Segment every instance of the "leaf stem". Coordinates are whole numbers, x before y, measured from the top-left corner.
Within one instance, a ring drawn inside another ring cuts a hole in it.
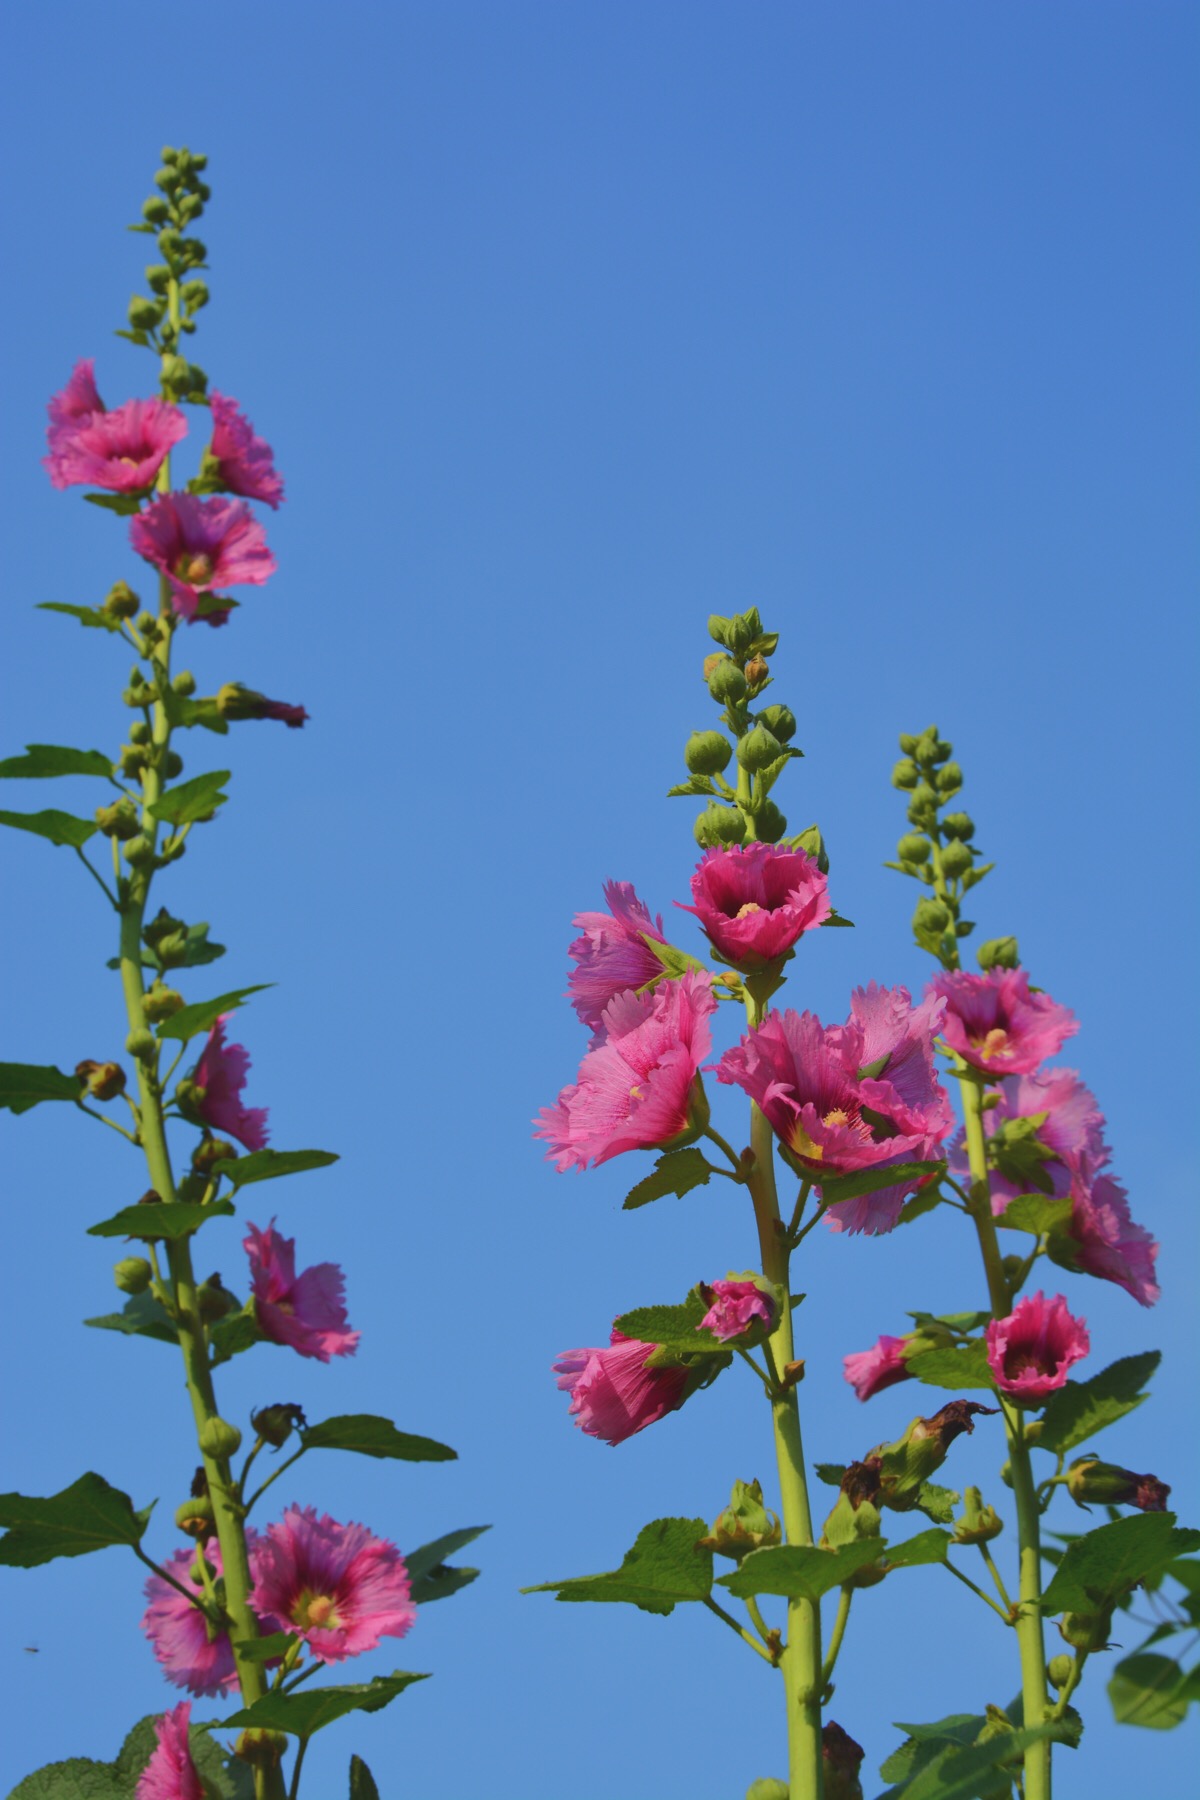
[[[74,846],[76,854],[84,867],[102,889],[113,910],[120,911],[119,903],[107,884],[87,857],[80,846]]]
[[[760,1656],[769,1662],[775,1662],[769,1650],[751,1633],[709,1596],[704,1598],[704,1606],[727,1625]]]
[[[1014,1621],[1010,1614],[1002,1609],[997,1602],[947,1558],[943,1566],[974,1593],[1001,1618],[1006,1625],[1012,1626]]]
[[[776,1385],[765,1370],[757,1363],[750,1352],[741,1348],[737,1348],[737,1353],[748,1365],[754,1372],[762,1383],[769,1397],[774,1399],[776,1391]]]
[[[742,1162],[726,1139],[709,1125],[703,1134],[718,1146],[727,1157],[738,1174],[738,1178],[742,1179]]]
[[[133,1545],[134,1553],[144,1565],[178,1592],[194,1607],[215,1624],[220,1624],[220,1619],[213,1616],[213,1609],[208,1601],[199,1597],[165,1569],[156,1563],[143,1552],[139,1545]]]
[[[297,1800],[301,1771],[310,1738],[302,1736],[298,1741],[295,1763],[293,1769],[292,1779],[288,1795],[288,1800]]]
[[[1060,1693],[1057,1702],[1047,1717],[1056,1722],[1063,1718],[1072,1695],[1078,1686],[1089,1655],[1088,1650],[1076,1649],[1067,1680]]]
[[[277,1467],[263,1482],[249,1501],[243,1503],[242,1510],[243,1517],[247,1517],[254,1506],[271,1485],[305,1453],[306,1446],[302,1445],[296,1452]]]
[[[840,1591],[839,1604],[828,1648],[822,1668],[822,1690],[828,1689],[838,1658],[847,1626],[853,1593],[853,1588],[848,1584],[843,1584]]]
[[[1005,1585],[987,1544],[980,1541],[977,1547],[995,1585],[1000,1598],[1010,1617],[1015,1617],[1015,1611]]]
[[[114,1130],[124,1137],[128,1142],[137,1147],[138,1139],[132,1132],[115,1121],[89,1107],[79,1099],[74,1103],[81,1112]]]

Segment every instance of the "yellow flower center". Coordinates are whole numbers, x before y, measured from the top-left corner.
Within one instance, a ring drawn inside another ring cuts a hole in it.
[[[203,586],[211,580],[213,572],[212,558],[203,553],[191,553],[184,551],[177,559],[174,572],[178,579],[194,586]]]
[[[741,919],[764,910],[758,904],[751,902],[746,902],[735,915],[735,919]]]
[[[1008,1032],[1001,1028],[991,1028],[983,1038],[972,1039],[973,1046],[985,1061],[1008,1051]]]
[[[292,1622],[300,1627],[321,1628],[335,1628],[340,1624],[336,1612],[336,1602],[332,1596],[313,1593],[311,1589],[304,1589],[292,1610]]]

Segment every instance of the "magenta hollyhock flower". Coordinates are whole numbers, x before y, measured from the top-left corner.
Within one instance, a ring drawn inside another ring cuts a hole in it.
[[[707,850],[690,881],[694,905],[680,908],[696,915],[719,956],[740,969],[752,972],[788,954],[804,932],[821,925],[831,912],[826,880],[813,857],[798,849],[752,841],[748,845]]]
[[[1074,1243],[1077,1263],[1080,1271],[1118,1284],[1143,1306],[1151,1306],[1159,1299],[1161,1290],[1154,1276],[1159,1247],[1150,1232],[1132,1221],[1126,1191],[1120,1183],[1099,1169],[1086,1151],[1068,1158],[1072,1212],[1067,1230]]]
[[[128,494],[151,486],[170,450],[187,434],[187,424],[181,409],[157,399],[133,399],[113,411],[98,411],[69,425],[51,428],[52,450],[44,460],[54,487],[62,489],[72,485],[86,485]]]
[[[998,1387],[1021,1402],[1038,1403],[1065,1384],[1071,1366],[1089,1353],[1090,1343],[1085,1320],[1072,1316],[1062,1295],[1047,1301],[1042,1291],[1020,1301],[1007,1319],[990,1321],[986,1330],[987,1360]]]
[[[712,1297],[709,1308],[700,1323],[722,1341],[742,1336],[751,1329],[757,1318],[769,1333],[774,1323],[775,1308],[770,1297],[752,1280],[717,1280],[706,1288],[704,1298]]]
[[[558,1388],[571,1394],[569,1412],[580,1429],[615,1446],[683,1405],[691,1376],[687,1367],[646,1368],[646,1359],[656,1350],[655,1345],[626,1337],[614,1327],[608,1347],[578,1349],[562,1352],[552,1366]]]
[[[259,1544],[251,1603],[270,1628],[298,1633],[320,1661],[333,1664],[374,1649],[384,1636],[403,1637],[417,1618],[406,1564],[397,1547],[358,1524],[340,1524],[327,1515],[318,1516],[314,1507],[286,1509],[282,1520],[269,1526]]]
[[[852,1385],[859,1400],[864,1402],[879,1392],[901,1381],[912,1378],[902,1353],[907,1343],[907,1338],[881,1335],[874,1346],[866,1351],[845,1356],[843,1362],[845,1379]]]
[[[236,401],[213,390],[210,396],[213,430],[209,453],[219,466],[219,477],[223,486],[234,493],[267,504],[276,510],[284,498],[284,484],[274,466],[272,449],[262,438],[258,437]]]
[[[203,498],[183,492],[164,495],[130,521],[130,537],[134,550],[168,577],[175,612],[192,623],[199,615],[208,623],[226,623],[228,612],[197,613],[201,597],[229,584],[262,584],[274,573],[277,565],[267,545],[263,528],[244,501],[217,497]]]
[[[941,1034],[946,1043],[965,1061],[993,1079],[1034,1072],[1039,1064],[1059,1051],[1064,1041],[1079,1029],[1076,1017],[1044,992],[1030,992],[1027,971],[997,967],[978,975],[962,971],[942,971],[931,980],[926,992],[943,996],[948,1004]]]
[[[535,1136],[547,1140],[559,1170],[600,1164],[629,1149],[663,1147],[689,1129],[698,1083],[698,1068],[711,1049],[710,1016],[717,1006],[708,972],[688,972],[682,979],[669,981],[643,996],[626,990],[609,1002],[600,1019],[606,1037],[583,1057],[576,1085],[562,1089],[556,1105],[541,1112]]]
[[[271,1341],[295,1349],[299,1354],[328,1363],[332,1357],[354,1354],[361,1334],[349,1329],[344,1300],[344,1277],[340,1266],[325,1262],[295,1274],[295,1241],[275,1233],[273,1220],[264,1232],[252,1224],[243,1245],[250,1259],[256,1315],[261,1329]]]
[[[218,710],[222,718],[232,721],[257,720],[273,720],[284,723],[290,728],[301,728],[309,718],[306,709],[302,706],[271,699],[238,683],[226,683],[219,689],[216,698]]]
[[[1065,1197],[1071,1186],[1070,1160],[1086,1153],[1098,1167],[1108,1161],[1110,1153],[1103,1137],[1105,1119],[1093,1095],[1074,1070],[1054,1069],[1008,1078],[999,1083],[997,1105],[986,1116],[987,1131],[993,1135],[1004,1122],[1048,1114],[1036,1132],[1039,1140],[1053,1155],[1039,1166],[1055,1197]],[[992,1210],[999,1216],[1012,1198],[1031,1189],[1010,1180],[998,1169],[991,1174]],[[958,1131],[949,1153],[950,1171],[963,1181],[971,1179],[963,1130]]]
[[[94,380],[94,359],[88,358],[77,362],[65,387],[52,397],[47,408],[49,417],[48,440],[52,452],[56,446],[56,435],[65,428],[71,430],[96,413],[101,413],[105,410]]]
[[[152,1575],[145,1584],[144,1593],[150,1603],[140,1623],[168,1680],[196,1695],[217,1695],[236,1686],[236,1672],[231,1644],[227,1632],[215,1632],[201,1612],[160,1575]],[[203,1598],[203,1588],[191,1571],[199,1547],[180,1549],[164,1562],[163,1567],[188,1592]],[[214,1537],[205,1544],[203,1554],[218,1576],[223,1571],[220,1548]],[[260,1541],[252,1528],[247,1528],[247,1543],[253,1572]]]
[[[266,1146],[268,1109],[252,1109],[244,1107],[241,1097],[250,1063],[248,1053],[243,1046],[224,1042],[225,1023],[232,1015],[227,1013],[220,1016],[212,1027],[200,1058],[192,1072],[191,1079],[199,1091],[194,1100],[195,1109],[203,1121],[215,1130],[233,1136],[249,1151],[261,1150]]]
[[[192,1758],[189,1745],[190,1702],[184,1701],[155,1722],[156,1745],[138,1781],[134,1800],[205,1800],[205,1791]]]
[[[574,921],[583,934],[571,943],[568,953],[577,966],[570,972],[568,994],[579,1019],[593,1031],[593,1048],[604,1037],[600,1022],[605,1009],[618,994],[639,988],[663,974],[663,966],[644,941],[645,936],[665,944],[661,915],[653,919],[631,883],[610,881],[603,886],[610,913],[587,912],[576,915]]]

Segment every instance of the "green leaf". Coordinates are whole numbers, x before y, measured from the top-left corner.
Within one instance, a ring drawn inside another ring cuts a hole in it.
[[[1176,1528],[1176,1516],[1168,1511],[1125,1516],[1076,1538],[1069,1545],[1043,1598],[1043,1611],[1047,1617],[1061,1611],[1099,1612],[1117,1601],[1144,1577],[1159,1574],[1176,1558],[1200,1549],[1200,1530]]]
[[[234,1159],[223,1160],[214,1165],[215,1172],[221,1173],[237,1188],[253,1183],[328,1166],[340,1159],[336,1153],[310,1150],[288,1152],[267,1149]]]
[[[1011,1200],[996,1221],[997,1225],[1022,1231],[1035,1236],[1061,1231],[1069,1222],[1072,1211],[1072,1202],[1069,1196],[1059,1199],[1038,1194],[1022,1194]]]
[[[947,1164],[942,1160],[930,1161],[913,1161],[865,1169],[840,1177],[830,1178],[819,1184],[823,1205],[835,1204],[930,1175],[939,1175],[945,1171]]]
[[[208,941],[209,922],[199,922],[187,928],[183,960],[179,963],[172,963],[172,968],[201,966],[210,963],[226,953],[225,946]],[[162,959],[152,950],[147,948],[142,951],[141,962],[144,967],[159,971],[163,969]],[[121,966],[119,958],[108,959],[107,967],[113,970],[119,970]]]
[[[982,1743],[964,1747],[949,1743],[901,1789],[895,1791],[895,1800],[975,1800],[982,1791],[992,1795],[996,1790],[982,1781],[988,1772],[1020,1756],[1035,1744],[1048,1738],[1063,1741],[1067,1729],[1064,1722],[997,1734]]]
[[[213,1367],[218,1366],[259,1343],[267,1341],[259,1325],[252,1298],[242,1310],[227,1314],[209,1326],[209,1340],[213,1355]]]
[[[888,1565],[893,1568],[897,1568],[946,1562],[949,1549],[953,1541],[950,1533],[937,1529],[928,1529],[899,1544],[888,1547],[885,1554]]]
[[[0,811],[0,824],[37,835],[60,847],[80,848],[94,836],[98,828],[95,823],[61,811],[50,809],[34,813]]]
[[[200,1033],[209,1030],[221,1015],[240,1007],[250,995],[265,990],[275,984],[267,983],[232,991],[208,1001],[195,1003],[183,1007],[158,1027],[159,1039],[171,1038],[185,1043]]]
[[[380,1800],[379,1790],[367,1765],[356,1754],[351,1759],[349,1777],[349,1800]]]
[[[120,621],[111,618],[98,609],[63,603],[38,603],[37,610],[46,610],[74,617],[85,627],[103,629],[111,633],[120,632]]]
[[[217,1200],[206,1205],[184,1202],[156,1205],[135,1205],[127,1207],[108,1219],[88,1228],[88,1234],[106,1238],[123,1237],[175,1241],[195,1232],[212,1217],[233,1216],[235,1209],[229,1200]]]
[[[117,1774],[115,1765],[77,1757],[47,1765],[29,1774],[12,1789],[7,1800],[133,1800],[133,1788]]]
[[[121,516],[131,516],[141,511],[140,498],[132,493],[105,493],[89,492],[82,496],[84,500],[100,508],[111,511]]]
[[[485,1527],[464,1528],[446,1535],[405,1555],[414,1602],[419,1605],[450,1595],[474,1580],[480,1572],[473,1568],[451,1566],[444,1560],[491,1528]]]
[[[146,809],[154,818],[177,825],[203,819],[228,798],[220,789],[231,779],[230,771],[217,771],[203,774],[170,789]]]
[[[84,751],[58,746],[31,744],[26,746],[26,755],[0,760],[0,779],[16,778],[39,779],[78,774],[111,778],[113,766],[111,760],[100,751]]]
[[[821,922],[824,927],[843,928],[854,928],[855,922],[841,915],[835,910],[831,910],[830,914]]]
[[[411,1461],[444,1461],[458,1458],[454,1450],[431,1438],[399,1431],[391,1421],[376,1415],[338,1415],[304,1430],[300,1434],[306,1449],[325,1448],[360,1453],[378,1458]]]
[[[909,1373],[926,1384],[949,1389],[993,1389],[994,1383],[987,1361],[987,1346],[983,1340],[977,1340],[965,1346],[930,1350],[906,1359],[905,1366]]]
[[[923,1482],[918,1491],[917,1507],[937,1524],[948,1524],[952,1522],[955,1509],[961,1500],[961,1492],[930,1482]]]
[[[827,1463],[818,1463],[813,1466],[819,1480],[828,1485],[839,1488],[846,1471],[846,1465]]]
[[[703,1154],[698,1148],[691,1147],[665,1153],[659,1156],[652,1172],[633,1187],[623,1202],[623,1210],[632,1210],[672,1193],[681,1198],[696,1187],[707,1184],[710,1179],[711,1170]]]
[[[707,965],[698,959],[645,933],[639,933],[642,942],[661,965],[662,973],[643,984],[637,991],[643,993],[664,978],[679,978],[690,971],[706,971]]]
[[[943,1202],[944,1197],[936,1183],[931,1183],[910,1196],[904,1203],[896,1221],[896,1225],[905,1225],[930,1212]]]
[[[1051,1397],[1044,1414],[1038,1448],[1063,1454],[1088,1440],[1101,1430],[1136,1409],[1146,1397],[1143,1389],[1161,1362],[1161,1352],[1151,1351],[1122,1358],[1088,1380],[1081,1382],[1069,1381]]]
[[[697,1292],[693,1291],[682,1305],[656,1305],[635,1309],[617,1319],[614,1327],[626,1336],[650,1344],[677,1355],[703,1354],[729,1356],[728,1347],[709,1330],[700,1328],[700,1322],[709,1309]]]
[[[705,1519],[663,1518],[643,1527],[618,1570],[596,1575],[550,1582],[520,1590],[525,1593],[555,1592],[557,1600],[568,1602],[622,1602],[634,1604],[644,1611],[664,1616],[670,1614],[676,1604],[707,1599],[712,1587],[712,1553],[698,1542],[709,1532]]]
[[[740,1599],[766,1594],[815,1600],[847,1580],[860,1569],[876,1561],[886,1553],[886,1543],[882,1538],[859,1539],[834,1549],[817,1546],[774,1546],[751,1552],[734,1572],[720,1578],[719,1583]]]
[[[135,1800],[135,1790],[157,1740],[156,1724],[162,1715],[160,1711],[139,1721],[128,1734],[115,1761],[102,1763],[84,1758],[73,1758],[46,1766],[24,1778],[9,1796],[9,1800]],[[254,1800],[253,1775],[248,1765],[230,1757],[211,1738],[206,1726],[192,1725],[189,1732],[189,1746],[194,1764],[202,1779],[207,1800]]]
[[[12,1063],[0,1063],[0,1111],[6,1108],[18,1115],[45,1101],[78,1101],[83,1091],[83,1083],[79,1077],[67,1074],[52,1066],[27,1065]]]
[[[692,774],[687,781],[667,789],[667,797],[711,796],[717,792],[710,778],[700,774]]]
[[[407,1687],[429,1677],[423,1674],[396,1671],[387,1676],[378,1676],[369,1682],[322,1688],[306,1688],[294,1693],[270,1693],[220,1722],[222,1728],[253,1727],[281,1730],[305,1740],[325,1726],[355,1711],[376,1712],[386,1706]]]
[[[902,1782],[911,1777],[915,1770],[931,1760],[937,1752],[929,1746],[949,1744],[965,1747],[971,1746],[988,1723],[986,1715],[955,1714],[928,1724],[913,1724],[896,1722],[896,1728],[908,1734],[907,1741],[889,1756],[880,1768],[880,1776],[888,1782]]]
[[[121,1312],[86,1319],[82,1322],[88,1327],[115,1331],[128,1335],[142,1336],[158,1341],[173,1344],[178,1341],[177,1331],[160,1302],[148,1291],[129,1299]]]
[[[6,1527],[6,1535],[0,1541],[0,1564],[29,1568],[58,1558],[76,1556],[120,1544],[131,1546],[140,1543],[149,1519],[149,1509],[136,1513],[129,1497],[90,1471],[58,1494],[47,1497],[32,1497],[14,1493],[0,1495],[0,1526]]]
[[[266,1662],[278,1657],[282,1658],[297,1639],[297,1635],[286,1631],[279,1631],[250,1640],[238,1640],[234,1646],[241,1660],[252,1662]]]
[[[1153,1653],[1137,1653],[1117,1663],[1107,1687],[1116,1722],[1158,1730],[1169,1730],[1181,1723],[1187,1714],[1189,1702],[1184,1669],[1173,1659]]]

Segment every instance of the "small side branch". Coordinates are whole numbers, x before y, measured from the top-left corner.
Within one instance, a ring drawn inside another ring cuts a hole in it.
[[[760,1656],[774,1666],[776,1660],[751,1632],[739,1624],[737,1620],[710,1597],[706,1597],[704,1601],[705,1606],[731,1629]]]

